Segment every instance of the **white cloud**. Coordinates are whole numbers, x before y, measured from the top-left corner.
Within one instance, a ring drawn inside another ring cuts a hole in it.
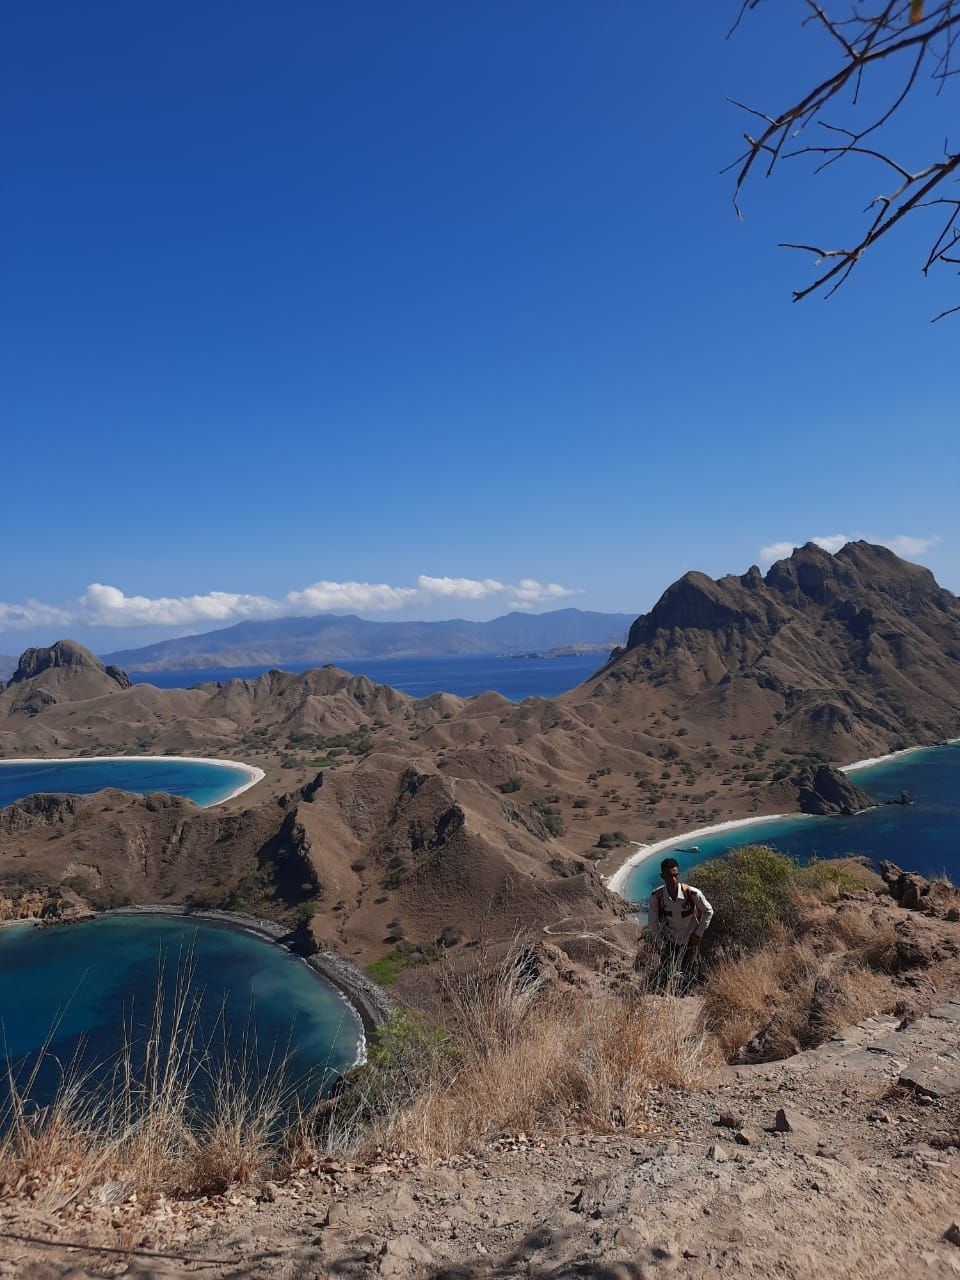
[[[934,536],[927,538],[922,538],[900,534],[885,544],[898,554],[906,557],[921,556],[940,541],[939,536]]]
[[[790,556],[796,545],[792,542],[788,541],[781,541],[766,545],[760,549],[760,559],[764,562],[773,562]]]
[[[499,595],[517,607],[530,607],[535,604],[546,603],[581,593],[578,589],[568,588],[556,583],[543,583],[526,577],[515,584],[505,584],[493,579],[476,580],[460,578],[433,578],[422,575],[418,579],[418,587],[429,596],[440,598],[453,598],[477,600]]]
[[[481,600],[499,597],[508,605],[525,608],[577,594],[577,590],[554,583],[544,584],[529,578],[510,585],[491,578],[482,579],[420,575],[415,586],[395,586],[384,583],[340,582],[322,580],[280,597],[214,591],[206,594],[171,597],[128,595],[114,585],[91,583],[73,606],[64,608],[30,600],[25,604],[0,604],[0,630],[50,625],[67,626],[73,623],[96,627],[125,627],[154,626],[186,627],[226,625],[240,621],[332,612],[385,612],[432,604],[439,600]]]
[[[885,546],[904,557],[919,557],[939,542],[939,536],[934,536],[925,538],[902,534],[887,538],[859,534],[839,534],[816,536],[805,541],[811,541],[833,555],[849,542],[865,538],[866,541]],[[803,542],[779,541],[763,546],[760,551],[761,561],[770,562],[787,557]]]
[[[812,540],[820,547],[831,554],[834,554],[842,548],[851,539],[848,535],[840,533],[841,534],[828,535],[816,537]]]
[[[428,596],[440,598],[481,599],[509,590],[503,584],[493,579],[477,580],[445,577],[437,578],[421,575],[418,578],[418,588]]]
[[[528,605],[556,600],[578,594],[576,590],[566,588],[556,583],[542,584],[532,579],[522,579],[516,587],[507,588],[515,595],[517,603]]]
[[[31,599],[22,604],[13,604],[0,601],[0,630],[14,630],[39,626],[68,624],[72,617],[71,613],[63,609]]]
[[[418,594],[414,588],[393,587],[387,584],[373,584],[353,582],[338,583],[324,580],[313,584],[301,591],[290,591],[278,606],[278,614],[283,615],[301,613],[310,614],[345,610],[380,611],[400,609]]]
[[[246,619],[279,616],[278,603],[266,597],[221,592],[179,597],[162,597],[128,596],[116,587],[95,583],[89,586],[79,602],[80,610],[76,617],[91,626],[189,625],[201,622],[230,622]]]

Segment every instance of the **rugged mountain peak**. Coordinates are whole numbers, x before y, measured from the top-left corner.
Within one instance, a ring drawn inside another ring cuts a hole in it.
[[[845,544],[835,555],[811,542],[794,551],[791,556],[775,563],[766,574],[765,584],[792,604],[801,606],[809,602],[823,604],[835,599],[870,595],[896,602],[901,607],[933,599],[946,608],[953,598],[940,587],[929,569],[902,559],[887,547],[861,540]]]
[[[804,600],[823,603],[837,592],[838,580],[842,575],[838,570],[837,558],[811,541],[793,551],[790,557],[777,561],[769,570],[764,581],[767,586],[795,604],[803,604]]]
[[[755,565],[742,575],[728,575],[715,581],[699,571],[687,573],[667,589],[649,614],[639,617],[631,627],[627,650],[652,642],[657,633],[668,635],[676,630],[715,632],[748,628],[760,639],[792,615],[826,607],[845,619],[891,609],[908,616],[929,603],[942,610],[951,610],[956,603],[950,593],[939,586],[929,569],[903,560],[887,548],[861,541],[848,543],[834,555],[811,541],[771,566],[765,577]]]
[[[122,689],[130,687],[130,681],[125,672],[114,666],[106,666],[88,650],[76,642],[66,639],[45,648],[29,648],[21,655],[17,668],[10,680],[11,686],[34,678],[48,671],[57,671],[69,675],[99,674],[107,677]]]
[[[634,697],[648,720],[663,708],[673,722],[686,718],[691,727],[734,729],[733,737],[751,735],[815,744],[833,758],[852,758],[901,741],[932,741],[938,736],[956,736],[960,703],[960,600],[938,584],[928,569],[904,560],[885,547],[854,541],[833,554],[810,542],[774,564],[764,577],[756,567],[715,581],[701,573],[687,573],[665,592],[651,611],[632,624],[627,650],[616,652],[609,663],[588,682],[591,699],[614,698],[622,722]]]
[[[650,613],[637,619],[629,633],[627,649],[650,642],[657,633],[690,629],[714,631],[748,622],[764,624],[765,612],[753,595],[753,579],[747,574],[748,583],[737,577],[729,576],[716,581],[701,572],[690,571],[667,589]]]

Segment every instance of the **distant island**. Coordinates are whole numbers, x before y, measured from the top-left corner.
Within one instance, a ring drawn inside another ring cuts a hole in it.
[[[227,628],[103,655],[103,661],[137,673],[216,668],[317,664],[364,659],[473,656],[483,654],[499,656],[566,656],[588,652],[607,652],[624,643],[635,614],[604,613],[568,608],[535,615],[517,611],[483,622],[465,620],[377,622],[350,615],[332,615],[243,622]],[[10,659],[9,671],[16,667],[16,659]]]

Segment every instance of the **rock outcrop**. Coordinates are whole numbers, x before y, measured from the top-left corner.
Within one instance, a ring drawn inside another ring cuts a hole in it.
[[[814,770],[803,770],[798,778],[799,789],[798,800],[800,812],[822,816],[837,815],[852,815],[874,806],[876,802],[863,790],[855,785],[841,770],[824,765]]]
[[[125,672],[115,666],[106,666],[87,649],[73,641],[62,640],[47,648],[29,648],[22,654],[16,669],[10,679],[10,685],[33,679],[45,671],[60,670],[74,674],[93,673],[103,673],[123,690],[132,686]]]
[[[47,648],[30,648],[22,654],[5,690],[0,695],[9,711],[33,717],[59,702],[83,700],[130,689],[131,683],[125,672],[114,666],[106,666],[87,649],[73,641],[62,640]]]

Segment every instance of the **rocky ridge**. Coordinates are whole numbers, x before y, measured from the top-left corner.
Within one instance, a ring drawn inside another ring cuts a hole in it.
[[[19,678],[0,694],[0,753],[8,756],[175,752],[243,759],[266,769],[266,781],[212,813],[188,806],[158,815],[143,802],[117,799],[62,817],[56,844],[38,829],[16,833],[0,822],[0,891],[29,866],[56,885],[72,860],[97,862],[100,896],[157,902],[187,895],[212,907],[248,902],[262,912],[311,914],[316,943],[365,963],[398,949],[405,959],[399,986],[414,995],[430,958],[525,928],[549,927],[577,965],[617,964],[631,947],[629,922],[598,874],[616,864],[618,848],[720,820],[793,808],[802,779],[821,767],[960,732],[960,603],[924,570],[879,547],[856,542],[833,556],[810,544],[770,569],[717,580],[689,573],[631,628],[628,646],[589,681],[560,698],[514,704],[492,692],[469,700],[442,694],[419,700],[334,668],[165,690],[125,682],[77,646],[62,644],[25,658]],[[821,802],[842,809],[864,803],[847,792]]]

